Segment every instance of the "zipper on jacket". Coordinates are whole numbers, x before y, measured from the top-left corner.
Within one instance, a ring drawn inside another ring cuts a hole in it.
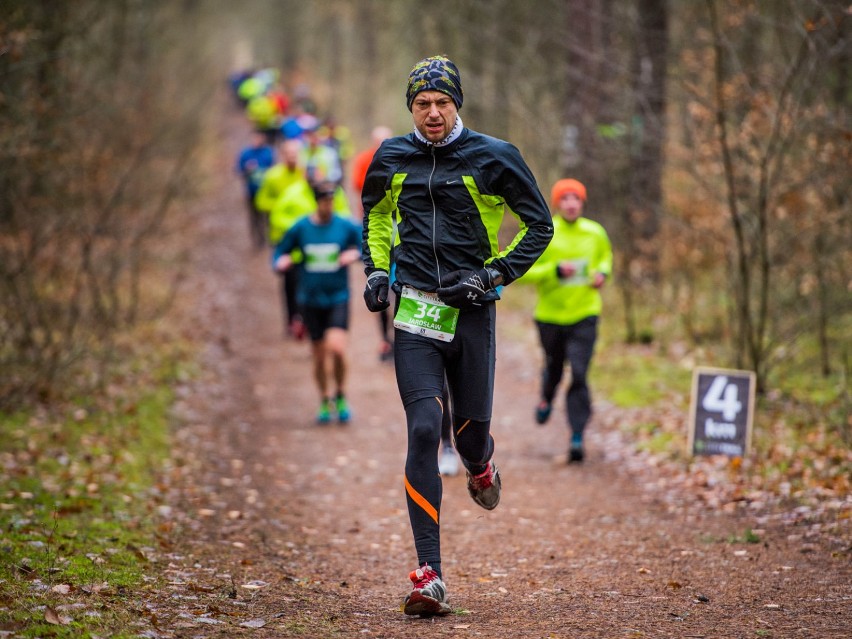
[[[442,287],[440,267],[437,251],[437,235],[436,231],[437,221],[437,211],[432,189],[432,182],[436,167],[437,161],[434,144],[430,148],[433,161],[432,169],[429,176],[428,185],[429,193],[433,211],[432,238],[433,255],[435,260],[436,272],[438,283],[438,287]]]

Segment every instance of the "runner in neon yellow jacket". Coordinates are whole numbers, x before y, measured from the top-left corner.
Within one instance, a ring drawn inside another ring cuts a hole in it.
[[[287,188],[293,184],[305,179],[305,170],[300,161],[301,143],[296,140],[288,140],[278,144],[277,149],[278,161],[265,172],[260,187],[255,196],[255,207],[265,215],[270,216],[279,199]],[[275,245],[283,235],[283,230],[278,236],[269,238],[270,244]]]
[[[245,110],[246,116],[255,128],[264,132],[270,142],[274,141],[278,130],[280,117],[275,103],[272,97],[265,94],[261,94],[250,99],[247,104]]]
[[[545,356],[540,402],[536,409],[536,422],[543,425],[550,416],[553,400],[562,377],[566,358],[571,365],[572,378],[566,394],[566,408],[572,435],[568,455],[568,462],[580,462],[584,457],[583,434],[591,413],[591,398],[587,378],[596,339],[598,319],[602,309],[601,288],[612,272],[612,250],[606,231],[599,223],[582,216],[586,193],[584,185],[577,180],[565,179],[555,182],[550,199],[555,208],[553,240],[521,280],[535,284],[539,295],[534,314]]]
[[[300,177],[287,186],[279,196],[269,213],[269,238],[271,244],[276,245],[293,225],[301,218],[314,212],[317,204],[312,186],[306,178]],[[336,216],[348,218],[351,216],[348,199],[343,188],[337,185],[333,198],[333,209]]]
[[[275,246],[295,221],[282,219],[287,215],[279,210],[284,206],[280,203],[285,192],[295,184],[306,181],[304,168],[300,163],[301,142],[297,140],[286,140],[277,144],[278,162],[266,171],[260,187],[255,197],[255,205],[258,210],[267,216],[267,238],[271,246]],[[301,339],[305,335],[303,322],[296,303],[296,288],[298,284],[298,273],[295,268],[280,274],[280,288],[285,336]],[[313,201],[304,208],[297,211],[298,217],[312,211]]]

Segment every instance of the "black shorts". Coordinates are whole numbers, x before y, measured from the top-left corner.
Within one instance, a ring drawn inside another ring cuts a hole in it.
[[[453,415],[478,421],[487,421],[491,419],[495,369],[496,341],[496,309],[493,301],[481,305],[463,309],[460,313],[454,339],[449,343],[395,329],[394,353],[397,382],[401,398],[404,406],[421,399],[442,396],[445,375],[451,391]]]
[[[303,321],[308,331],[311,341],[319,341],[323,339],[326,330],[333,328],[339,328],[344,330],[348,330],[349,317],[349,306],[348,301],[344,301],[329,307],[318,307],[305,305],[301,307],[301,312]]]

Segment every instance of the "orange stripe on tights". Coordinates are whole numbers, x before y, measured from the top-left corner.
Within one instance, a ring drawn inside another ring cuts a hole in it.
[[[428,514],[434,521],[437,525],[439,523],[437,510],[411,485],[406,477],[404,477],[406,491],[410,498]]]

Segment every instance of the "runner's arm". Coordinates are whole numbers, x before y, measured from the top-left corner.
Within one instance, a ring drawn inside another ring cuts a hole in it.
[[[396,207],[392,190],[388,184],[391,180],[387,179],[389,171],[382,160],[381,148],[373,159],[367,172],[362,193],[362,204],[364,212],[361,247],[365,268],[365,273],[369,276],[373,271],[381,270],[389,274],[390,266],[390,256],[393,227],[393,218]]]
[[[494,171],[491,192],[500,194],[511,212],[517,217],[519,224],[519,231],[509,245],[492,261],[487,265],[498,269],[504,276],[503,285],[509,284],[524,274],[536,261],[548,245],[553,235],[553,222],[547,205],[539,189],[532,173],[517,148],[505,142],[501,152],[500,170]]]
[[[290,254],[297,248],[301,248],[300,243],[300,225],[298,224],[287,231],[279,242],[274,247],[271,260],[272,264],[274,270],[285,270],[279,267],[279,258],[286,255],[289,259]],[[292,257],[290,261],[292,264]]]

